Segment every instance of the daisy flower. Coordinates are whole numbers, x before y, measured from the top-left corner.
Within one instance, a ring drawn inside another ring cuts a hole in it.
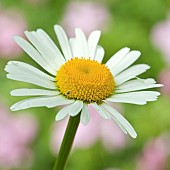
[[[65,32],[61,26],[55,25],[54,27],[61,49],[59,49],[45,32],[41,29],[31,32],[25,31],[26,36],[30,42],[27,41],[20,37],[15,37],[15,40],[20,47],[37,63],[45,70],[42,71],[26,63],[17,61],[9,61],[4,70],[8,72],[7,78],[19,81],[30,83],[42,87],[40,88],[32,89],[24,88],[11,91],[11,95],[16,96],[33,96],[32,98],[26,99],[18,102],[11,106],[11,110],[14,111],[35,107],[40,107],[44,106],[50,108],[62,105],[65,106],[57,113],[56,118],[57,121],[62,119],[69,115],[73,117],[80,113],[80,121],[86,125],[90,120],[88,105],[90,105],[105,119],[113,119],[125,134],[129,133],[135,139],[137,135],[135,131],[128,121],[116,110],[108,104],[109,102],[128,103],[140,105],[144,105],[149,101],[155,101],[160,94],[159,92],[153,91],[142,91],[151,88],[160,87],[160,84],[156,84],[155,80],[151,78],[145,79],[140,79],[136,77],[150,68],[147,64],[139,64],[131,66],[139,57],[141,53],[138,51],[131,51],[127,47],[122,49],[115,54],[104,64],[101,64],[105,53],[103,47],[98,44],[101,33],[99,30],[93,31],[86,40],[85,34],[80,28],[75,29],[75,38],[68,38]]]

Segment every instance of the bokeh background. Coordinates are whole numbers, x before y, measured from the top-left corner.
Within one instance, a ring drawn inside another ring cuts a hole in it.
[[[160,83],[164,84],[164,88],[156,89],[161,91],[161,95],[157,101],[143,106],[139,106],[127,104],[117,105],[114,106],[129,120],[136,130],[138,134],[137,139],[133,139],[128,136],[123,134],[113,122],[103,120],[91,109],[91,122],[85,127],[80,125],[75,141],[74,147],[66,169],[71,170],[170,170],[170,66],[170,0],[144,0],[140,1],[134,0],[73,1],[69,0],[0,0],[0,170],[48,170],[52,169],[60,144],[67,121],[55,122],[54,118],[57,112],[57,108],[52,109],[42,108],[36,108],[15,112],[11,112],[9,108],[13,103],[20,100],[21,98],[9,96],[12,89],[35,86],[7,79],[4,67],[9,60],[20,60],[35,65],[35,63],[13,42],[13,35],[19,35],[24,37],[24,31],[29,29],[29,31],[41,28],[48,32],[54,41],[58,44],[53,28],[54,24],[61,24],[65,29],[69,36],[74,36],[74,27],[81,27],[85,32],[87,37],[92,30],[98,29],[102,30],[102,36],[100,43],[105,49],[105,54],[104,63],[117,51],[125,46],[142,51],[142,56],[137,62],[149,64],[152,68],[140,77],[153,77]]]

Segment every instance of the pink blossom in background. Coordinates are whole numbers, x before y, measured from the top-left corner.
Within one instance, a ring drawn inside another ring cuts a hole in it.
[[[86,35],[89,35],[90,32],[95,30],[98,29],[102,30],[107,28],[109,22],[110,16],[109,12],[105,6],[101,4],[90,2],[70,2],[66,8],[65,13],[61,22],[69,36],[74,36],[74,31],[76,27],[82,28]]]
[[[160,22],[156,24],[152,30],[151,36],[153,43],[155,46],[156,47],[161,51],[165,58],[165,60],[169,65],[170,63],[170,13],[169,15],[165,21]]]
[[[170,75],[170,69],[168,68],[163,70],[162,70],[159,76],[159,82],[165,86],[161,87],[161,90],[162,94],[170,96],[170,77],[169,79]]]
[[[0,9],[0,46],[0,57],[3,58],[13,58],[19,55],[22,51],[20,47],[14,42],[14,35],[23,36],[23,33],[26,29],[26,22],[22,15],[16,11],[4,11]]]
[[[31,115],[27,114],[17,115],[16,116],[12,115],[1,105],[0,106],[0,169],[6,170],[23,167],[21,166],[24,165],[28,165],[28,167],[31,162],[31,161],[33,155],[31,149],[29,146],[35,137],[37,133],[37,122],[35,118]]]
[[[127,142],[127,137],[113,121],[104,120],[91,106],[89,106],[90,112],[90,121],[85,127],[84,125],[80,123],[74,142],[73,147],[75,149],[79,148],[84,149],[82,148],[87,148],[94,144],[99,140],[102,142],[106,149],[110,150],[109,151],[113,149],[117,149],[121,148],[125,146]],[[56,153],[60,147],[67,124],[68,120],[68,118],[56,123],[52,130],[52,141],[51,139],[52,145],[52,150]]]
[[[164,137],[164,135],[148,142],[145,146],[142,154],[139,160],[138,161],[137,166],[137,170],[166,170],[167,168],[166,169],[168,159],[169,151],[169,143],[170,145],[169,135],[167,136],[165,135]]]

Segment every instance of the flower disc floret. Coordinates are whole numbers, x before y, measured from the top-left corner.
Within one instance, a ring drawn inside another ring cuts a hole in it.
[[[63,65],[61,67],[57,73],[56,78],[56,83],[57,87],[61,93],[70,99],[76,99],[81,100],[85,102],[96,102],[98,103],[105,99],[113,93],[115,85],[114,79],[110,71],[105,65],[105,64],[98,63],[97,61],[88,59],[80,58],[75,58],[68,61]]]

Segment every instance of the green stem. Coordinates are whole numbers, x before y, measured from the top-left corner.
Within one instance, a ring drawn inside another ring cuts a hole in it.
[[[54,166],[53,169],[54,170],[63,170],[65,169],[69,154],[71,150],[72,146],[76,133],[77,130],[79,125],[80,119],[80,112],[79,114],[73,117],[70,116],[70,119],[69,119],[67,127],[65,133],[60,149],[59,153]]]

